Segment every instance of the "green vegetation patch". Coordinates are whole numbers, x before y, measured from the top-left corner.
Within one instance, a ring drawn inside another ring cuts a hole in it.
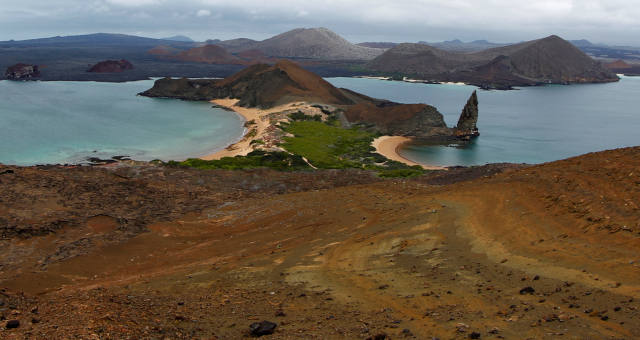
[[[263,168],[269,168],[282,171],[307,170],[312,169],[300,156],[282,152],[275,152],[253,151],[246,156],[226,157],[216,160],[204,160],[196,158],[192,158],[181,162],[171,161],[164,163],[169,166],[184,167],[188,167],[200,169],[220,169],[233,170]]]
[[[320,122],[312,121],[294,121],[283,127],[285,131],[294,135],[294,137],[286,137],[284,142],[281,146],[290,152],[307,158],[311,164],[319,168],[330,168],[334,169],[347,168],[363,168],[369,165],[374,165],[375,157],[372,153],[375,149],[370,145],[376,135],[356,128],[345,129]]]
[[[407,169],[399,169],[383,170],[379,171],[378,176],[388,178],[394,178],[401,177],[405,178],[418,176],[424,174],[425,171],[421,167],[416,168],[412,167]]]
[[[390,160],[377,153],[371,144],[377,134],[366,131],[358,127],[347,129],[340,127],[339,122],[333,120],[326,122],[318,121],[311,116],[293,113],[291,123],[282,123],[281,127],[284,131],[293,135],[293,137],[286,137],[281,145],[287,152],[277,152],[253,151],[246,156],[228,157],[216,160],[189,159],[181,162],[171,161],[163,164],[170,166],[187,167],[202,169],[224,169],[231,170],[261,168],[269,168],[282,171],[311,170],[312,169],[303,157],[307,159],[312,166],[322,169],[335,169],[356,168],[376,171],[380,177],[409,177],[418,176],[426,172],[419,166],[409,166],[402,163]],[[255,140],[253,144],[263,144],[263,140]]]

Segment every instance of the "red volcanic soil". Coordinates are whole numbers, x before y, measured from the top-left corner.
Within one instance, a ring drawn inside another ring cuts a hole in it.
[[[87,72],[100,73],[114,73],[123,72],[127,70],[130,70],[134,68],[132,64],[128,61],[123,59],[121,60],[108,60],[100,62],[92,66]]]
[[[629,64],[622,60],[617,60],[617,61],[606,64],[604,65],[609,69],[615,70],[618,69],[629,69],[633,67],[633,66]]]
[[[203,171],[122,164],[114,168],[0,168],[0,181],[3,234],[0,264],[1,338],[163,338],[202,338],[229,339],[250,338],[249,325],[266,319],[278,324],[271,338],[365,339],[385,335],[394,338],[442,339],[495,338],[518,339],[631,339],[640,337],[640,171],[640,147],[589,154],[567,160],[498,172],[486,167],[435,172],[412,179],[383,180],[361,171],[276,172],[270,171]],[[19,328],[5,329],[7,320],[19,320]],[[45,229],[41,235],[21,232]]]
[[[174,57],[175,59],[183,61],[196,62],[214,64],[245,64],[246,62],[234,56],[222,47],[215,45],[205,45],[205,46],[194,48],[181,52]]]

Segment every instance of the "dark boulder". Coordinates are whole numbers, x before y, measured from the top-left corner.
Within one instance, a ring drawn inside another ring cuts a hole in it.
[[[5,77],[10,80],[23,80],[35,78],[40,77],[40,73],[38,65],[34,65],[19,63],[12,66],[8,67],[5,73]]]
[[[9,320],[11,321],[7,321],[6,325],[6,329],[11,329],[18,328],[20,325],[20,321],[18,320]]]
[[[529,287],[525,287],[520,290],[519,293],[522,295],[530,294],[534,294],[535,293],[535,289],[533,287],[527,286]]]
[[[267,321],[263,321],[258,323],[254,323],[250,325],[250,332],[252,336],[259,337],[265,335],[273,334],[277,326],[277,324]]]
[[[121,60],[108,60],[100,62],[92,66],[87,72],[98,73],[116,73],[123,72],[127,70],[130,70],[134,68],[132,64],[128,61],[123,59]]]

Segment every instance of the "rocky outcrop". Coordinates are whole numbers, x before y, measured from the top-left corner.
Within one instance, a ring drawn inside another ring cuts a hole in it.
[[[116,73],[123,72],[127,70],[130,70],[134,68],[132,64],[128,61],[123,59],[121,60],[108,60],[100,62],[92,66],[87,72],[96,73]]]
[[[456,137],[462,139],[468,139],[479,136],[479,132],[477,127],[478,115],[478,100],[476,91],[474,91],[471,96],[468,100],[459,118],[455,131]]]
[[[19,63],[12,66],[8,67],[5,73],[5,77],[10,80],[26,80],[34,78],[40,77],[40,73],[38,65],[34,65]]]
[[[446,138],[452,136],[452,131],[447,127],[442,115],[435,107],[424,104],[400,104],[386,101],[380,103],[364,102],[351,106],[344,112],[344,117],[349,124],[357,124],[385,135],[403,136],[421,138],[419,139]]]

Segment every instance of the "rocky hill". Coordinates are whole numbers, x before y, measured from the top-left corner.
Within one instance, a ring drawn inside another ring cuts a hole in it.
[[[484,87],[496,87],[501,88],[520,85],[534,85],[548,83],[577,83],[610,82],[619,80],[615,75],[572,44],[556,36],[551,36],[546,38],[472,53],[463,53],[440,50],[434,47],[420,44],[401,44],[389,50],[369,63],[372,70],[384,73],[396,73],[436,81],[461,81]]]
[[[244,64],[244,61],[236,57],[220,46],[214,45],[205,45],[205,46],[193,48],[179,53],[172,58],[176,60],[192,62],[229,65],[240,64]]]
[[[604,65],[604,66],[613,72],[627,75],[631,76],[635,76],[640,75],[640,64],[632,64],[628,63],[623,60],[618,60]]]
[[[337,34],[325,28],[299,28],[281,34],[254,44],[250,45],[250,49],[258,49],[270,56],[296,58],[331,59],[356,60],[369,60],[374,58],[383,53],[383,49],[372,48],[356,45],[349,42]]]
[[[152,55],[163,57],[171,56],[176,55],[182,51],[182,50],[170,46],[164,45],[159,45],[149,50],[148,49],[148,53]]]
[[[98,73],[114,73],[123,72],[127,70],[131,70],[135,67],[128,61],[123,59],[121,60],[108,60],[97,63],[87,70],[87,72]]]
[[[354,102],[338,89],[315,74],[304,69],[291,61],[280,61],[274,65],[260,64],[253,65],[223,80],[203,80],[175,79],[166,78],[156,81],[153,88],[141,94],[152,97],[170,97],[193,100],[208,100],[224,98],[232,98],[239,99],[239,106],[268,108],[283,104],[299,101],[316,102],[338,105],[350,105]]]

